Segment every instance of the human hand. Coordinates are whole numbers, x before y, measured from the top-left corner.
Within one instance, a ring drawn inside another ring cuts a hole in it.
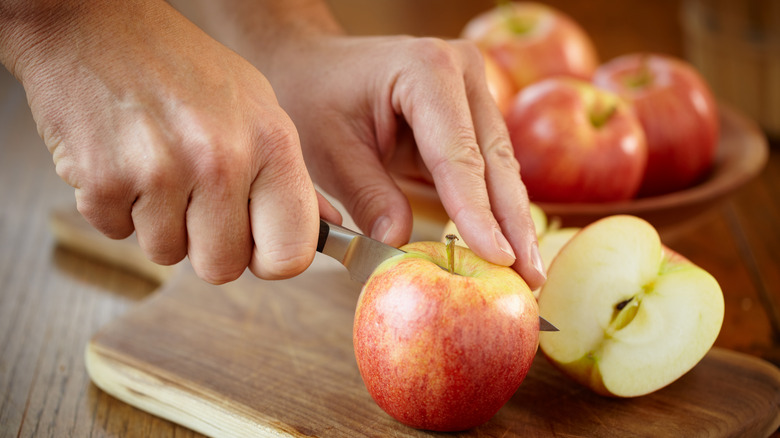
[[[487,89],[481,55],[471,43],[430,38],[390,37],[362,38],[335,36],[320,36],[276,52],[272,68],[267,71],[282,104],[297,125],[306,159],[315,182],[342,202],[360,227],[373,237],[394,245],[405,243],[410,236],[412,219],[408,201],[392,180],[390,171],[416,172],[434,181],[444,207],[469,245],[480,256],[495,263],[513,266],[533,288],[540,286],[545,279],[529,209],[529,202],[503,119]]]
[[[77,208],[94,227],[113,238],[124,238],[135,230],[140,246],[153,262],[172,265],[188,255],[198,276],[212,283],[223,283],[237,278],[248,267],[262,279],[290,277],[306,269],[315,254],[318,228],[318,200],[304,164],[296,131],[287,114],[280,108],[267,80],[250,64],[200,31],[164,2],[87,2],[73,10],[61,1],[61,8],[36,22],[46,33],[20,35],[4,61],[23,83],[41,136],[53,155],[57,173],[76,190]],[[319,203],[325,217],[339,223],[339,214],[320,197]]]

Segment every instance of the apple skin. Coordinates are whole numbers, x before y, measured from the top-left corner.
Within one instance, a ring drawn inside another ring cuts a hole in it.
[[[648,147],[647,171],[639,192],[640,196],[660,195],[690,187],[705,178],[713,165],[719,138],[719,124],[717,104],[707,83],[690,64],[682,60],[662,55],[637,53],[618,57],[600,66],[594,75],[593,82],[599,87],[618,93],[632,103],[646,135]]]
[[[371,396],[384,411],[402,423],[415,428],[438,431],[457,431],[469,429],[488,421],[514,394],[527,374],[538,346],[539,325],[537,304],[528,287],[519,275],[511,269],[486,262],[466,248],[455,246],[455,275],[440,267],[447,266],[446,245],[440,242],[417,242],[402,247],[406,254],[389,259],[378,267],[363,288],[358,301],[353,332],[354,350],[361,376]]]
[[[474,17],[466,24],[461,33],[461,37],[473,41],[493,58],[503,70],[507,72],[519,90],[543,78],[562,75],[590,80],[599,63],[595,46],[585,31],[572,19],[557,9],[542,4],[530,2],[509,2],[484,12]]]
[[[506,116],[506,121],[516,156],[521,166],[522,177],[532,202],[607,202],[631,199],[635,196],[643,179],[647,158],[647,146],[641,125],[628,104],[615,94],[597,88],[587,82],[570,78],[550,78],[536,83],[522,90],[516,97]]]
[[[718,282],[707,272],[662,244],[657,232],[650,224],[640,218],[624,215],[615,215],[596,221],[580,230],[560,251],[552,263],[539,297],[540,312],[555,322],[560,332],[540,334],[540,349],[547,359],[565,374],[601,395],[617,397],[636,397],[655,391],[673,382],[694,367],[710,349],[718,336],[724,318],[724,298]]]
[[[485,67],[485,72],[486,80],[489,92],[493,98],[502,114],[505,114],[518,90],[517,87],[507,74],[496,62],[489,54],[483,52],[483,56]]]

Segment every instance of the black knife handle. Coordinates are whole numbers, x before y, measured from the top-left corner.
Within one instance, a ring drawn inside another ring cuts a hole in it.
[[[319,235],[318,240],[317,247],[316,251],[322,253],[324,247],[329,235],[330,229],[329,225],[325,220],[320,219]]]

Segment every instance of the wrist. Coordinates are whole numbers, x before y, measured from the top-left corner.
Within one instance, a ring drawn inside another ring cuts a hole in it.
[[[162,16],[166,3],[161,0],[148,0],[136,2],[115,2],[111,0],[18,0],[0,12],[0,62],[27,87],[39,82],[63,67],[70,66],[102,54],[101,44],[120,44],[118,35],[126,24],[142,17],[147,20]]]
[[[64,38],[68,27],[72,27],[80,14],[77,2],[61,2],[29,1],[21,0],[8,5],[0,15],[0,62],[18,79],[22,81],[30,69],[41,60],[48,58],[48,52]]]
[[[271,80],[277,70],[283,71],[290,58],[325,43],[328,38],[343,35],[344,31],[331,13],[326,3],[322,0],[223,0],[216,2],[209,0],[173,0],[174,6],[179,5],[181,10],[190,10],[188,16],[213,37],[247,59]]]

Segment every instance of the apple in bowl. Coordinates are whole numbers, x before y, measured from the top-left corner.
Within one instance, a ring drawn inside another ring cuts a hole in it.
[[[515,155],[520,164],[522,177],[532,201],[567,203],[610,202],[630,199],[635,196],[643,179],[648,153],[643,129],[628,103],[615,94],[598,88],[587,82],[571,78],[548,78],[525,88],[516,97],[505,117]]]
[[[466,24],[461,33],[461,37],[473,41],[505,70],[519,89],[546,77],[562,75],[576,77],[589,80],[598,65],[598,58],[595,47],[587,33],[571,18],[559,10],[539,3],[527,2],[507,2],[474,17]]]
[[[650,393],[671,383],[693,368],[711,348],[719,333],[724,318],[724,299],[719,284],[709,273],[663,245],[655,229],[647,222],[634,216],[616,215],[598,220],[580,230],[560,251],[552,263],[538,299],[540,312],[555,322],[559,333],[540,333],[540,349],[547,358],[565,374],[601,395],[623,397],[634,397]]]
[[[384,411],[399,421],[414,428],[438,431],[458,431],[473,428],[489,420],[514,394],[527,374],[538,347],[539,315],[536,301],[522,278],[511,269],[486,262],[466,248],[439,242],[417,242],[402,247],[406,254],[389,259],[378,267],[361,291],[356,310],[353,332],[354,350],[360,374],[371,396]]]
[[[639,191],[639,196],[655,196],[687,188],[701,181],[712,168],[719,139],[719,125],[717,104],[708,85],[695,68],[685,61],[664,55],[637,53],[618,57],[600,66],[594,74],[593,82],[596,86],[619,94],[631,103],[641,123],[647,139],[648,154],[647,169]]]

